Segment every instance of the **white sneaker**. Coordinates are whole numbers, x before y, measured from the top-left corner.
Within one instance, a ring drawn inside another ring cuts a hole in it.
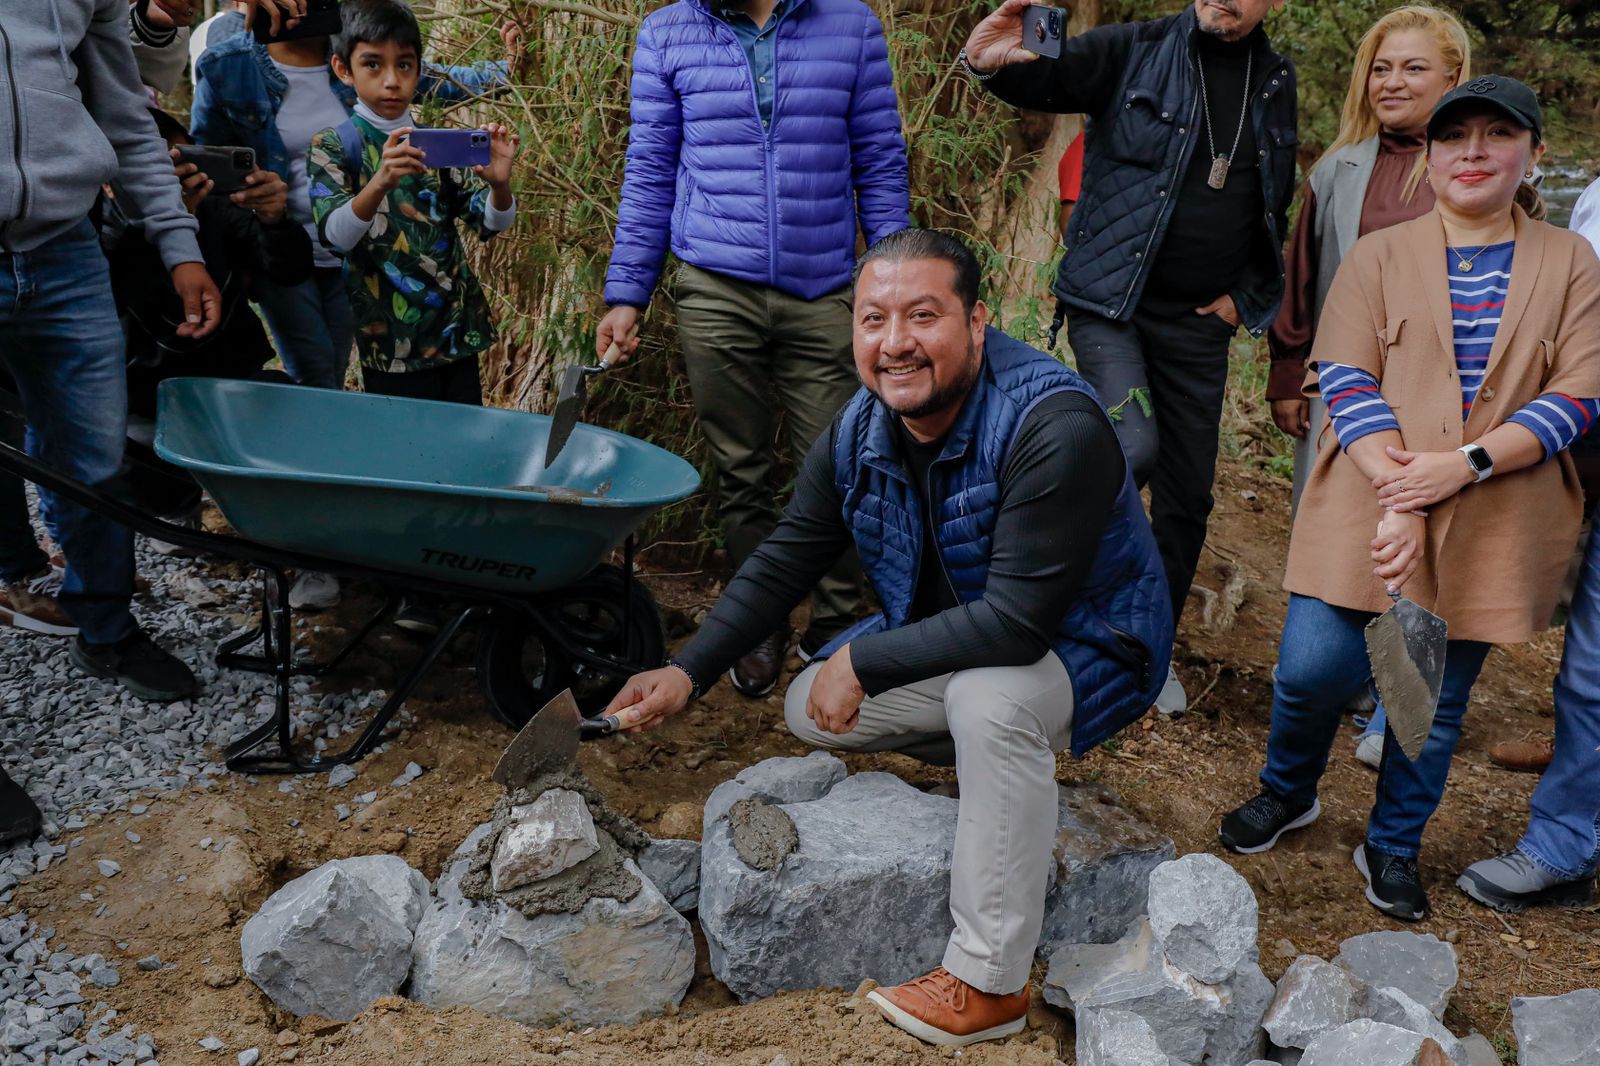
[[[1174,666],[1169,664],[1169,672],[1165,683],[1156,700],[1155,707],[1160,714],[1168,718],[1180,717],[1187,710],[1187,697]]]
[[[200,554],[187,547],[155,538],[145,538],[149,548],[158,554],[169,557],[195,558]],[[165,520],[182,527],[198,531],[203,530],[200,508],[197,506],[191,511],[181,515],[169,516]]]
[[[1361,763],[1375,770],[1379,769],[1381,765],[1385,737],[1381,734],[1368,734],[1360,737],[1355,750],[1355,758]]]
[[[304,571],[299,574],[289,593],[289,604],[292,609],[318,611],[338,605],[340,598],[340,587],[338,578],[330,574],[312,571]]]

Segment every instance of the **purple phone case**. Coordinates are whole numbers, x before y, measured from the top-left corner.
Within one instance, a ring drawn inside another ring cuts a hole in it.
[[[485,130],[421,128],[412,130],[408,142],[425,153],[424,164],[430,168],[468,167],[481,165],[486,166],[490,163],[490,134]]]

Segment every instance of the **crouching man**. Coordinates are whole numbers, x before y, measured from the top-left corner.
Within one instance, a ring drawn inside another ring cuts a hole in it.
[[[957,769],[960,797],[950,897],[955,929],[940,967],[911,982],[871,993],[885,1018],[926,1041],[957,1046],[1022,1030],[1058,815],[1055,752],[1090,750],[1150,707],[1165,678],[1174,629],[1161,561],[1111,422],[1084,380],[1051,358],[987,326],[978,261],[959,240],[910,228],[874,243],[855,269],[853,350],[863,386],[810,449],[782,522],[740,569],[698,634],[666,667],[632,677],[609,708],[630,729],[652,728],[685,707],[747,650],[772,633],[848,546],[855,546],[885,611],[838,636],[788,689],[785,712],[790,730],[810,745],[842,751],[898,751]]]

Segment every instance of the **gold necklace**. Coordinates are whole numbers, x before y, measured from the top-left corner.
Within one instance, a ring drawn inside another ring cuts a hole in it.
[[[1503,242],[1496,239],[1478,248],[1469,256],[1452,246],[1447,245],[1447,250],[1455,254],[1458,260],[1458,268],[1461,272],[1470,273],[1474,266],[1476,260],[1489,248]],[[1497,231],[1496,238],[1500,235]]]

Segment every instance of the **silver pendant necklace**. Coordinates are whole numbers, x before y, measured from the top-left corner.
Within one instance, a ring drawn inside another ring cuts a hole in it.
[[[1232,147],[1226,155],[1217,152],[1212,125],[1211,114],[1202,58],[1196,53],[1208,141],[1213,158],[1207,182],[1208,186],[1215,190],[1222,190],[1225,186],[1232,158],[1236,154],[1242,135],[1243,126],[1246,121],[1251,90],[1251,76],[1253,64],[1253,50],[1247,52],[1247,62],[1244,81],[1244,89],[1239,121]]]

